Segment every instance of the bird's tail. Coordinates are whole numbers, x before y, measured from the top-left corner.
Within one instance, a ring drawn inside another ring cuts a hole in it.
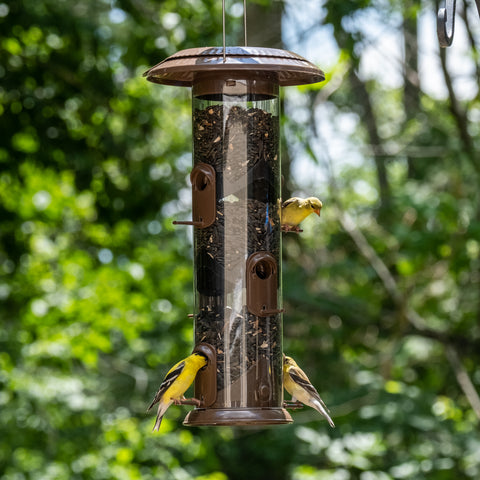
[[[156,421],[152,431],[159,431],[162,420],[165,413],[168,408],[171,404],[173,402],[170,402],[165,404],[161,403],[159,405],[157,413]]]
[[[322,402],[316,399],[312,399],[311,402],[312,402],[311,406],[314,408],[326,418],[330,426],[334,429],[335,425],[329,414],[327,410],[322,403]]]

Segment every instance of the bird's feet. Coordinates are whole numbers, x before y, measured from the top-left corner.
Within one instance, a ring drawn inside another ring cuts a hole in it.
[[[199,407],[203,404],[202,403],[199,399],[194,398],[186,399],[184,398],[180,400],[177,400],[178,403],[174,402],[176,405],[193,405],[197,407]]]
[[[304,405],[300,402],[296,401],[298,402],[284,402],[283,405],[284,408],[293,409],[300,409],[304,407]]]
[[[281,225],[281,230],[284,232],[291,232],[299,234],[300,233],[304,231],[298,226],[292,226],[284,224]]]

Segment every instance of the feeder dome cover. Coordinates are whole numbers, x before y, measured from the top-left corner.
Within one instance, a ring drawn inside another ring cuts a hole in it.
[[[238,71],[276,72],[279,86],[289,86],[315,83],[323,81],[325,77],[323,71],[302,57],[292,52],[279,49],[256,47],[236,47],[226,47],[224,56],[224,49],[220,47],[206,47],[186,49],[176,53],[148,70],[144,75],[149,81],[160,84],[189,87],[193,85],[197,74],[204,72],[214,72],[225,73]]]

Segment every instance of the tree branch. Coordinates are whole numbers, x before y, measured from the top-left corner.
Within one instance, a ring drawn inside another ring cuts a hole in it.
[[[380,211],[383,213],[389,211],[391,195],[390,187],[385,164],[385,158],[382,141],[378,132],[377,123],[374,111],[367,88],[364,83],[352,69],[349,76],[353,89],[356,93],[358,104],[362,106],[364,113],[363,117],[364,121],[370,141],[370,144],[378,146],[378,151],[373,153],[376,168],[378,184],[380,196]]]
[[[440,342],[444,345],[447,358],[456,376],[457,382],[464,393],[472,409],[480,421],[480,398],[466,370],[463,366],[456,350],[447,335],[438,334],[432,335],[433,331],[427,328],[423,319],[414,309],[408,307],[402,295],[394,278],[383,261],[377,254],[368,242],[366,238],[363,234],[356,226],[351,217],[346,213],[337,208],[338,217],[342,226],[352,239],[361,253],[374,269],[397,308],[404,312],[405,317],[409,323],[413,325],[420,335],[424,335],[434,339]]]
[[[397,309],[401,312],[403,316],[419,335],[423,335],[436,340],[445,346],[446,355],[455,374],[458,383],[476,415],[480,420],[480,398],[466,370],[463,366],[451,338],[442,333],[437,333],[428,328],[425,321],[413,308],[409,307],[395,279],[384,262],[375,251],[349,214],[342,208],[337,193],[338,189],[333,172],[332,160],[328,152],[327,145],[324,145],[323,153],[325,155],[330,186],[335,203],[337,217],[342,227],[349,235],[357,247],[360,253],[370,264],[378,276]],[[312,116],[314,135],[319,139],[319,131],[315,122],[315,115]]]
[[[472,164],[477,174],[480,175],[480,168],[477,156],[473,146],[473,142],[471,137],[468,132],[468,122],[466,112],[462,110],[453,87],[453,82],[447,66],[446,57],[446,49],[441,49],[440,54],[441,66],[446,86],[448,91],[450,103],[450,109],[456,124],[459,136],[462,142],[464,149],[470,158]]]
[[[478,419],[480,420],[480,398],[466,370],[462,364],[457,352],[451,345],[446,345],[446,355],[454,371],[457,381],[464,393]]]
[[[478,50],[473,32],[472,31],[468,17],[468,9],[470,2],[464,0],[463,2],[464,6],[460,14],[465,24],[467,35],[474,58],[478,58]],[[480,66],[478,62],[475,62],[476,79],[480,78]]]

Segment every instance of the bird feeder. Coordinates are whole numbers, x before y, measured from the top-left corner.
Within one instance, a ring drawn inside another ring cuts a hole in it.
[[[281,194],[281,167],[279,133],[279,87],[313,83],[324,80],[323,72],[303,58],[291,52],[275,49],[247,47],[197,48],[180,51],[147,71],[145,75],[149,81],[166,85],[192,87],[193,167],[190,176],[192,187],[192,221],[173,223],[193,225],[194,231],[195,350],[207,355],[208,365],[197,376],[195,383],[195,396],[201,404],[190,412],[184,421],[185,425],[260,425],[289,423],[293,420],[283,406],[282,353],[281,224],[280,216]]]

